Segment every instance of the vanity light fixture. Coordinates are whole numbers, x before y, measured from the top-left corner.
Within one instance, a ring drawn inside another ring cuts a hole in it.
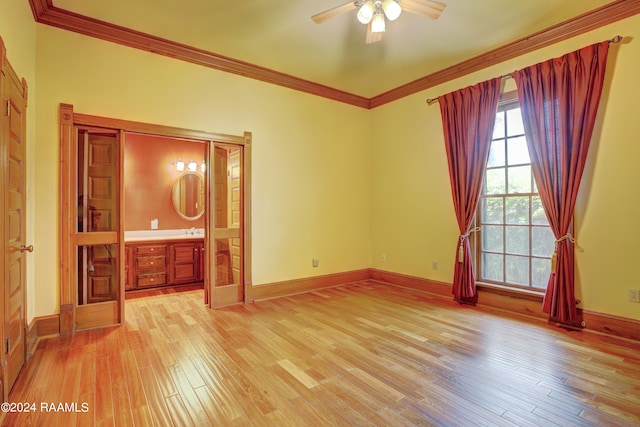
[[[204,160],[200,166],[202,172],[204,173],[206,169],[206,162],[205,164]]]
[[[175,165],[176,165],[176,169],[179,171],[184,171],[185,167],[185,163],[179,158]]]
[[[198,166],[193,159],[192,159],[187,166],[187,169],[190,171],[196,171]]]

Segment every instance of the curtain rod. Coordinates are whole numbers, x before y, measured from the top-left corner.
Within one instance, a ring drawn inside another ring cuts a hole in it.
[[[622,41],[623,37],[619,35],[616,35],[616,36],[609,40],[608,41],[610,44],[615,43],[619,43]],[[430,98],[426,100],[427,105],[431,105],[438,102],[438,98]],[[501,75],[500,78],[503,79],[512,78],[513,76],[510,72],[509,74]]]

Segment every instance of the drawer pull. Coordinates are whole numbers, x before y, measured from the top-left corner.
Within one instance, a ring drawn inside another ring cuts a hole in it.
[[[154,249],[155,248],[150,248],[150,252],[151,250],[153,253]]]
[[[154,280],[155,279],[151,278],[150,281],[153,282]]]
[[[155,263],[152,261],[151,260],[150,265],[153,265]]]

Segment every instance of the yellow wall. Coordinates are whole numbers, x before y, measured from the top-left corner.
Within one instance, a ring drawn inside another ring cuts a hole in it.
[[[640,91],[640,15],[628,19],[472,74],[395,102],[372,111],[371,165],[372,173],[372,267],[448,283],[452,282],[458,230],[454,215],[438,103],[428,107],[425,100],[580,48],[619,35],[634,38],[631,42],[612,46],[608,68],[608,81],[600,106],[598,123],[594,136],[576,210],[576,237],[584,252],[576,254],[577,278],[576,295],[582,302],[579,307],[592,311],[640,320],[640,304],[627,302],[627,288],[640,288],[640,279],[636,270],[640,256],[640,229],[633,221],[640,216],[640,191],[636,188],[640,182],[640,153],[637,96]],[[438,261],[439,269],[432,269],[432,261]],[[383,252],[388,260],[380,259]]]
[[[86,37],[39,24],[37,38],[38,80],[39,88],[36,119],[38,151],[34,162],[38,172],[36,176],[36,230],[41,240],[39,250],[48,255],[37,258],[35,314],[40,316],[58,312],[59,288],[57,277],[58,230],[58,106],[60,102],[73,104],[75,112],[236,135],[249,131],[253,134],[252,204],[253,208],[253,283],[257,285],[296,278],[327,274],[365,268],[369,266],[369,111],[298,92]],[[312,258],[319,258],[319,268],[312,268]]]
[[[7,57],[19,77],[26,79],[28,86],[27,128],[27,195],[26,242],[35,246],[35,253],[26,255],[27,279],[27,294],[31,296],[35,294],[34,281],[34,261],[40,249],[35,232],[34,220],[35,202],[34,182],[35,170],[32,162],[35,150],[35,110],[34,106],[36,102],[36,57],[35,53],[36,37],[36,25],[28,2],[24,0],[1,0],[0,5],[0,34],[7,50]],[[34,297],[27,300],[27,319],[30,320],[34,314]]]

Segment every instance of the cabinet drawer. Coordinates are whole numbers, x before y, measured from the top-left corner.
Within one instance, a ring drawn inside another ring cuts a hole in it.
[[[137,280],[137,287],[154,286],[158,286],[163,285],[167,283],[166,277],[166,273],[160,272],[161,273],[138,275]]]
[[[163,244],[159,245],[143,245],[137,247],[137,255],[166,255],[167,250],[167,246]]]
[[[136,260],[136,266],[138,270],[151,270],[166,269],[166,256],[148,256],[142,257],[138,256]]]

